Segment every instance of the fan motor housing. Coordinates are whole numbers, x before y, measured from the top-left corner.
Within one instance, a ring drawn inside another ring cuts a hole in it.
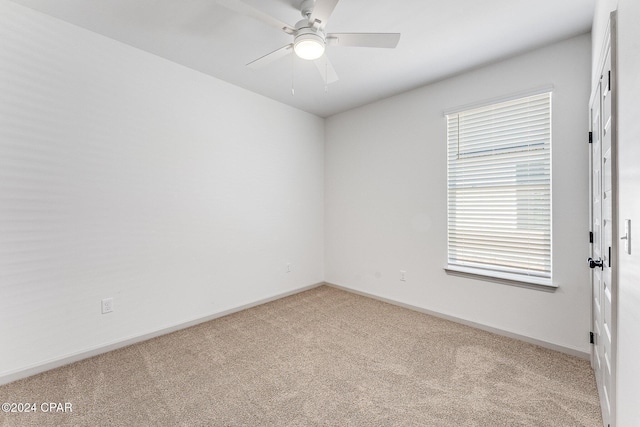
[[[294,43],[298,41],[298,38],[310,38],[314,39],[323,44],[325,43],[325,33],[321,29],[317,29],[310,27],[308,21],[303,21],[296,23],[296,30],[294,38]]]

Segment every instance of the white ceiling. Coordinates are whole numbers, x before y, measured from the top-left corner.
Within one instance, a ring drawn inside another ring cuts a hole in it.
[[[396,50],[329,46],[326,51],[340,79],[326,87],[314,64],[289,56],[257,70],[246,68],[246,63],[291,42],[291,36],[252,18],[239,15],[209,0],[12,0],[21,4],[263,95],[320,116],[325,117],[471,69],[537,47],[590,31],[596,0],[340,0],[324,30],[328,32],[401,32],[402,36]],[[291,25],[301,19],[298,7],[301,0],[243,0],[248,4]]]

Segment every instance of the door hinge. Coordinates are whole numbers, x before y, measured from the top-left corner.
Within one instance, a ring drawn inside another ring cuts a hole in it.
[[[611,253],[612,247],[609,247],[608,250],[608,266],[610,269],[611,265]]]
[[[608,91],[611,91],[611,72],[609,69],[608,74]]]
[[[593,132],[590,131],[588,137],[588,143],[591,144],[592,144],[593,138]]]
[[[590,344],[594,344],[595,342],[595,337],[593,332],[590,332]]]
[[[589,233],[589,243],[593,243],[593,233],[591,230]]]

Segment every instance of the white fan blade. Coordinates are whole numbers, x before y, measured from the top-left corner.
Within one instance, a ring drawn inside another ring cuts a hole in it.
[[[239,0],[216,0],[218,4],[228,9],[236,12],[240,14],[248,16],[261,21],[267,24],[277,28],[289,34],[294,34],[295,29],[283,22],[261,11],[250,6]]]
[[[318,22],[318,27],[322,29],[326,24],[333,11],[339,0],[316,0],[315,5],[309,20],[311,23]]]
[[[395,48],[399,41],[401,34],[399,33],[331,33],[326,36],[327,45],[362,47],[385,48]]]
[[[293,51],[293,43],[288,45],[284,46],[257,59],[247,64],[247,67],[254,68],[260,68],[270,63],[287,55]]]
[[[334,82],[338,80],[338,77],[336,72],[328,58],[326,54],[320,58],[314,61],[314,63],[318,69],[325,82],[325,84],[329,84]]]

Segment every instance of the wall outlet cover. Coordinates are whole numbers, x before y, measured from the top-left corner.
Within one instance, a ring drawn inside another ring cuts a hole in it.
[[[104,300],[103,298],[101,302],[102,306],[102,314],[105,314],[113,312],[113,298],[105,298]]]

